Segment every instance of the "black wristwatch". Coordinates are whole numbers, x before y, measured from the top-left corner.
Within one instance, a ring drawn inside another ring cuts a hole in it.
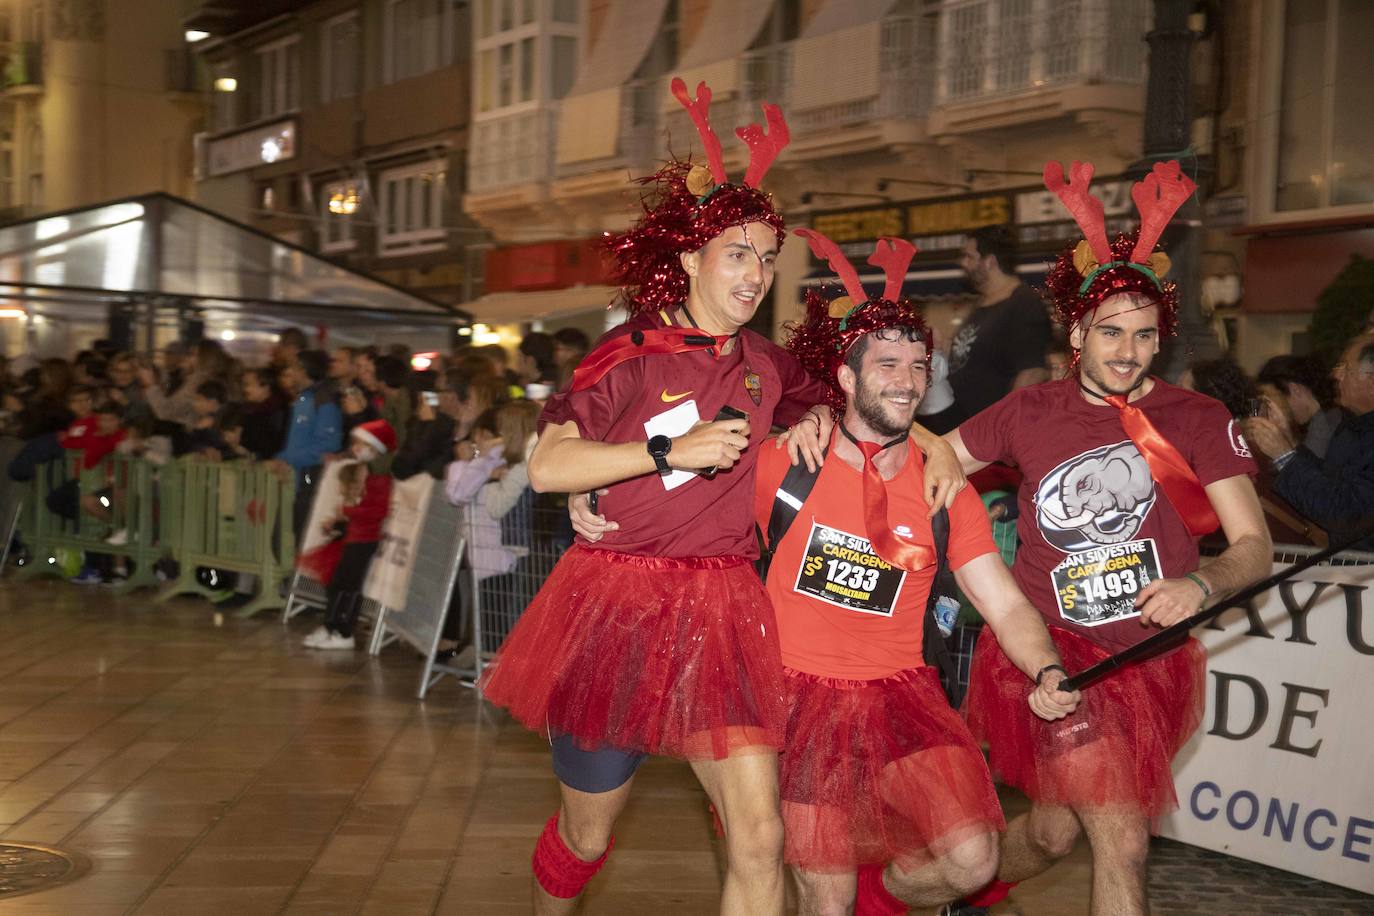
[[[1053,663],[1045,666],[1038,671],[1035,677],[1035,686],[1040,686],[1045,674],[1051,671],[1057,670],[1067,677],[1068,673],[1062,665]]]
[[[647,440],[647,452],[653,458],[659,474],[666,477],[672,470],[666,459],[672,447],[672,439],[664,435],[655,435]]]

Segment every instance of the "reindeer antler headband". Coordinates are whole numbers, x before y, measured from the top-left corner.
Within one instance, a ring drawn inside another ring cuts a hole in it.
[[[919,333],[927,348],[926,358],[929,363],[932,350],[932,336],[916,305],[900,294],[909,265],[917,249],[904,239],[880,238],[867,263],[883,270],[885,277],[884,291],[880,297],[868,297],[853,266],[834,242],[822,234],[811,229],[797,229],[794,233],[806,239],[813,255],[825,259],[840,280],[847,295],[828,301],[814,289],[807,290],[805,319],[799,324],[789,325],[791,334],[787,347],[812,376],[827,386],[829,404],[838,412],[844,409],[845,395],[838,385],[837,373],[854,343],[867,334],[890,328],[906,328]]]
[[[1171,266],[1169,257],[1162,251],[1155,251],[1155,244],[1175,213],[1197,188],[1194,182],[1181,172],[1178,161],[1155,163],[1152,172],[1132,187],[1132,197],[1142,218],[1139,229],[1108,242],[1103,205],[1089,190],[1095,167],[1090,163],[1072,162],[1067,181],[1061,163],[1051,160],[1044,168],[1044,185],[1059,197],[1085,235],[1077,246],[1062,253],[1046,279],[1046,290],[1064,327],[1071,328],[1110,296],[1128,293],[1141,294],[1159,306],[1159,331],[1163,337],[1176,331],[1177,293],[1174,282],[1163,280]]]
[[[653,175],[639,181],[655,188],[641,199],[642,216],[635,226],[621,235],[606,235],[606,244],[614,260],[614,280],[626,291],[627,307],[632,314],[654,311],[685,301],[690,281],[680,263],[679,254],[699,249],[729,228],[759,222],[771,227],[780,247],[786,230],[770,196],[757,187],[791,136],[779,107],[768,103],[762,104],[766,128],[754,123],[735,131],[750,149],[750,161],[742,184],[729,184],[721,143],[709,122],[710,89],[702,82],[691,97],[683,80],[674,78],[670,90],[687,111],[697,129],[708,161],[703,165],[673,158]]]

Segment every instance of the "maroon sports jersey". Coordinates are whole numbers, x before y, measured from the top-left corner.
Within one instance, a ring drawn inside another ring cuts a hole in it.
[[[1124,431],[1117,408],[1086,402],[1075,377],[1016,390],[958,428],[970,455],[981,461],[1000,461],[1019,466],[1025,476],[1019,490],[1019,549],[1012,569],[1017,583],[1049,623],[1068,629],[1115,653],[1156,632],[1156,628],[1141,626],[1133,601],[1141,588],[1158,577],[1179,577],[1198,568],[1198,544],[1151,475],[1144,459]],[[1218,400],[1156,380],[1151,392],[1130,404],[1144,411],[1149,420],[1185,458],[1203,485],[1258,471],[1235,422]]]
[[[694,417],[711,422],[726,404],[744,412],[750,419],[751,441],[737,465],[710,478],[679,471],[667,477],[652,473],[611,485],[598,510],[621,527],[605,535],[597,546],[636,555],[669,557],[758,556],[753,514],[755,468],[760,449],[775,447],[765,441],[773,424],[794,424],[809,407],[824,401],[824,391],[789,354],[758,334],[742,329],[730,354],[718,357],[707,351],[651,355],[624,361],[586,390],[562,393],[549,400],[540,419],[541,426],[575,421],[583,438],[614,443],[643,441],[660,432],[671,437],[686,431]],[[634,318],[606,334],[599,343],[640,330],[665,326],[658,312]]]

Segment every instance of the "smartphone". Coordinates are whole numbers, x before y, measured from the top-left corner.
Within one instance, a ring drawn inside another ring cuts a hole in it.
[[[439,403],[439,396],[437,392],[431,391],[423,391],[419,393],[424,403],[432,407],[437,407]]]
[[[737,419],[747,419],[748,415],[743,411],[729,405],[725,405],[719,411],[713,420],[718,421]],[[701,475],[711,480],[718,471],[718,467],[712,466],[701,471]]]

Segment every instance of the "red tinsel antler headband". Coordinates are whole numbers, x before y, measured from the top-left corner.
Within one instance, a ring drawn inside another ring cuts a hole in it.
[[[672,157],[655,174],[638,180],[652,189],[641,197],[642,215],[628,231],[605,235],[605,245],[613,261],[612,276],[625,293],[625,305],[631,314],[654,312],[678,305],[688,297],[691,283],[679,260],[683,252],[696,251],[732,227],[761,223],[773,230],[779,247],[784,241],[786,226],[770,195],[756,187],[790,139],[781,111],[775,105],[763,104],[767,129],[754,123],[735,132],[750,148],[750,163],[742,185],[728,182],[721,145],[708,120],[712,93],[704,83],[698,84],[695,96],[689,95],[682,79],[672,79],[671,90],[691,118],[701,136],[707,163],[694,165],[689,161]]]
[[[813,254],[825,260],[840,279],[847,295],[828,301],[815,290],[809,290],[806,297],[806,315],[803,322],[791,325],[787,348],[812,375],[827,386],[831,407],[843,410],[845,397],[837,382],[837,372],[856,340],[868,334],[889,328],[902,327],[917,331],[926,345],[927,363],[932,353],[933,338],[917,307],[910,300],[899,298],[909,265],[916,252],[915,246],[903,239],[881,238],[868,260],[869,264],[884,270],[885,284],[882,296],[870,298],[865,293],[856,270],[837,245],[823,234],[811,229],[797,229],[796,234],[806,239]]]
[[[1095,167],[1090,163],[1072,161],[1067,180],[1061,163],[1050,160],[1043,169],[1045,187],[1059,197],[1085,235],[1078,245],[1062,254],[1046,278],[1046,291],[1053,301],[1062,323],[1070,328],[1109,296],[1138,292],[1160,306],[1160,334],[1172,334],[1176,323],[1177,294],[1174,283],[1163,280],[1171,266],[1167,253],[1153,250],[1173,215],[1197,188],[1194,182],[1181,172],[1178,161],[1157,162],[1149,175],[1132,187],[1132,197],[1141,216],[1141,226],[1133,233],[1108,241],[1103,203],[1089,191]]]
[[[705,82],[698,82],[695,98],[689,95],[684,81],[676,76],[671,83],[672,94],[689,114],[701,139],[708,161],[708,170],[698,172],[699,166],[693,169],[687,180],[689,190],[701,197],[708,196],[717,187],[727,184],[728,177],[724,164],[722,146],[709,121],[709,108],[712,94]],[[780,108],[772,103],[762,103],[767,130],[754,122],[735,131],[750,149],[750,161],[743,183],[746,187],[757,188],[779,154],[790,143],[790,133]],[[712,181],[705,180],[708,173]]]

